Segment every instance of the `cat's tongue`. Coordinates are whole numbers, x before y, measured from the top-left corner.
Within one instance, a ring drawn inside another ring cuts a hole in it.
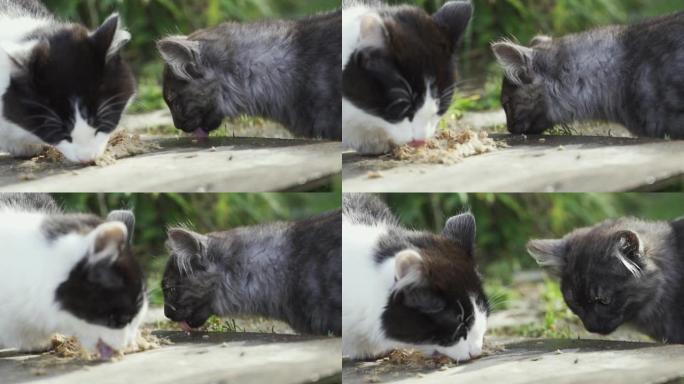
[[[190,332],[194,329],[185,321],[181,321],[179,324],[180,328],[185,332]]]
[[[116,351],[100,339],[97,344],[96,347],[99,354],[101,360],[110,360],[113,356],[115,352]]]
[[[207,139],[208,137],[208,132],[201,128],[197,128],[193,133],[194,137],[198,139]]]
[[[408,143],[409,145],[410,146],[414,148],[419,148],[425,146],[426,142],[427,141],[421,140],[414,140]]]

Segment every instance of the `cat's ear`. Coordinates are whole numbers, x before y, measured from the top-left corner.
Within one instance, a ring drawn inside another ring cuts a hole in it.
[[[128,244],[132,244],[135,227],[135,217],[132,211],[126,210],[116,210],[109,213],[105,221],[112,222],[121,222],[126,226],[127,230],[127,238]]]
[[[491,46],[492,50],[497,60],[503,69],[507,78],[515,84],[519,85],[528,84],[532,81],[532,71],[533,49],[526,47],[507,41],[494,42]]]
[[[629,272],[636,277],[640,277],[645,266],[643,256],[643,245],[637,233],[629,230],[624,230],[617,233],[617,252],[616,256]]]
[[[387,32],[381,19],[376,15],[372,14],[368,14],[361,17],[360,28],[360,33],[359,37],[360,41],[359,48],[382,48],[386,47],[387,41]]]
[[[200,42],[195,40],[190,40],[185,36],[169,36],[157,42],[157,48],[163,59],[172,71],[178,76],[186,80],[191,80],[199,76],[199,66],[201,55]]]
[[[422,281],[424,274],[424,270],[423,259],[417,251],[408,249],[398,252],[395,256],[395,279],[400,287],[413,284]]]
[[[171,228],[167,234],[168,238],[167,247],[176,258],[176,261],[180,268],[187,272],[191,271],[193,263],[202,259],[206,251],[208,241],[208,237],[194,232],[184,228]]]
[[[125,224],[119,221],[108,221],[96,227],[88,236],[89,246],[88,261],[91,263],[97,263],[103,261],[114,262],[122,253],[128,242],[128,230]]]
[[[459,243],[467,252],[468,256],[473,257],[474,255],[476,232],[476,224],[475,217],[470,213],[464,213],[448,219],[442,232],[442,235],[450,239]]]
[[[444,309],[446,304],[442,298],[436,296],[425,287],[424,282],[424,267],[423,260],[419,253],[414,250],[407,249],[399,252],[395,256],[395,277],[396,283],[392,293],[397,294],[401,293],[404,305],[418,310],[424,313],[437,313]]]
[[[456,44],[460,41],[473,15],[473,5],[468,1],[464,1],[450,1],[445,4],[432,16],[435,23],[445,30],[446,30],[451,40]]]
[[[538,265],[542,266],[554,275],[560,276],[566,264],[566,240],[562,239],[545,239],[541,240],[532,240],[527,243],[527,252],[534,258]]]
[[[34,60],[38,60],[48,55],[50,46],[49,41],[42,39],[44,40],[35,40],[19,43],[8,42],[4,43],[0,43],[0,54],[5,54],[10,66],[9,71],[12,76],[16,76],[25,73],[29,71],[30,63]]]
[[[529,46],[533,48],[552,43],[552,37],[545,35],[538,35],[531,39]]]
[[[131,40],[131,34],[122,27],[118,13],[114,13],[107,18],[98,29],[91,33],[90,37],[95,44],[99,52],[105,56],[105,61],[108,61],[119,53],[122,48]]]

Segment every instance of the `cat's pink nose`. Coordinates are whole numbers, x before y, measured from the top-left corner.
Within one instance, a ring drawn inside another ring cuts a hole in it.
[[[427,141],[421,140],[412,140],[412,141],[408,143],[411,147],[418,148],[425,146],[426,142]]]

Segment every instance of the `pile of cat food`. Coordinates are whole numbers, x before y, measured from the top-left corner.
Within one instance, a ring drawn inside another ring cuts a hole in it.
[[[102,166],[112,164],[118,159],[129,157],[149,152],[151,150],[157,149],[160,147],[153,143],[149,143],[142,140],[139,134],[130,133],[125,130],[120,130],[113,133],[110,137],[108,145],[103,155],[96,160],[95,164]],[[23,163],[19,167],[27,172],[34,171],[39,171],[49,164],[60,163],[66,160],[64,157],[56,148],[52,147],[46,146],[44,151],[38,155]]]
[[[449,130],[442,130],[437,133],[434,138],[428,140],[425,146],[417,148],[407,145],[396,147],[387,157],[392,160],[406,161],[406,162],[426,164],[454,164],[468,157],[494,151],[501,146],[488,136],[487,132],[483,131],[476,132],[469,129],[464,129],[459,131]]]
[[[75,337],[69,337],[58,334],[54,335],[51,339],[52,348],[49,353],[61,358],[88,361],[100,359],[119,360],[126,354],[130,354],[159,348],[163,345],[170,344],[171,341],[152,335],[150,330],[144,329],[139,332],[136,341],[137,346],[121,351],[115,351],[112,356],[100,356],[91,353],[82,346]]]
[[[105,153],[96,160],[96,165],[103,166],[112,164],[118,159],[129,157],[146,153],[151,150],[160,148],[158,145],[151,143],[144,142],[141,138],[139,134],[133,134],[129,133],[125,130],[121,130],[112,134],[111,136]]]

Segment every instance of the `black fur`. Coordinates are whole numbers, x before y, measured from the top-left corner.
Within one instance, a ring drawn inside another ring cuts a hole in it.
[[[0,3],[0,12],[15,17],[22,16],[47,19],[49,23],[28,33],[22,40],[26,42],[35,41],[35,45],[25,52],[10,56],[13,66],[9,87],[2,96],[3,118],[24,130],[33,134],[46,144],[74,143],[73,132],[78,113],[93,130],[93,137],[99,132],[109,134],[116,128],[127,103],[134,94],[136,85],[132,72],[119,54],[120,42],[113,43],[120,21],[118,17],[110,17],[102,26],[92,33],[81,25],[58,22],[39,1],[26,2],[13,0],[5,0]],[[31,155],[36,152],[25,143],[7,143],[5,149],[16,155]],[[111,45],[119,48],[110,50]],[[73,162],[79,159],[70,158]]]
[[[470,14],[459,21],[432,16],[417,7],[402,6],[380,8],[379,13],[386,29],[387,39],[386,45],[381,47],[371,46],[354,51],[343,71],[343,95],[356,106],[391,123],[397,123],[407,119],[411,122],[417,110],[423,105],[426,96],[429,92],[435,100],[439,100],[439,115],[443,115],[451,103],[454,90],[456,67],[456,46],[468,24]],[[426,79],[433,80],[430,84],[426,85]],[[392,90],[400,89],[406,92],[396,92]],[[405,93],[411,97],[405,98]]]

